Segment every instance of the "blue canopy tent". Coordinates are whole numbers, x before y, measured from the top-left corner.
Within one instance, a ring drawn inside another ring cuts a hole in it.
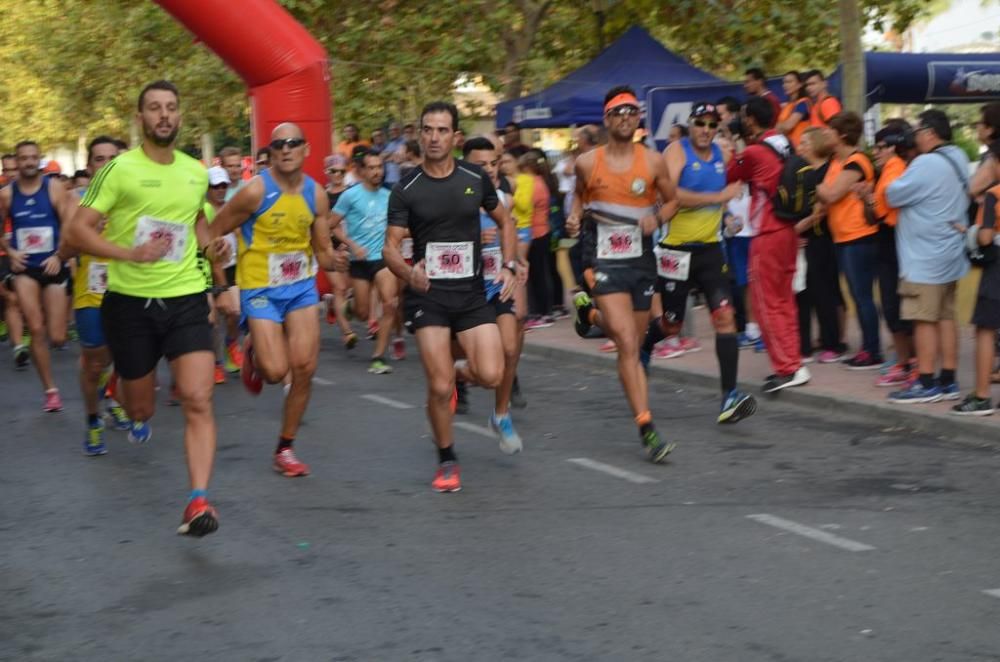
[[[644,88],[652,84],[665,82],[671,85],[716,84],[724,82],[711,74],[696,68],[663,46],[641,27],[633,26],[594,59],[556,83],[535,94],[498,104],[496,108],[496,122],[498,127],[512,121],[516,122],[523,128],[549,128],[603,122],[603,98],[608,89],[616,85],[630,85],[641,95]]]

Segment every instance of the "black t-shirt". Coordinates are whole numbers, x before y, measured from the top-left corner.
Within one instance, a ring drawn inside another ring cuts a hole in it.
[[[482,288],[480,208],[491,211],[499,205],[499,197],[490,179],[480,167],[461,160],[456,160],[453,172],[445,178],[434,178],[425,173],[422,167],[417,167],[401,179],[391,190],[388,211],[388,225],[409,229],[413,242],[414,264],[424,259],[428,242],[472,242],[473,277],[458,279],[432,279],[432,290],[466,291],[472,288]]]

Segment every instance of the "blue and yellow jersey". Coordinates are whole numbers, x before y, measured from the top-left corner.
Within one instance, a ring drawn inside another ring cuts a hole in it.
[[[260,176],[265,186],[264,196],[260,206],[237,231],[238,253],[236,280],[239,289],[252,289],[290,285],[314,276],[311,228],[316,216],[315,200],[316,185],[314,180],[305,175],[301,193],[293,194],[283,193],[268,171],[263,171]]]
[[[718,243],[723,210],[723,205],[705,205],[693,208],[680,208],[670,223],[668,235],[662,242],[666,245],[681,245],[691,243]],[[713,193],[722,191],[726,186],[725,163],[721,149],[715,143],[711,145],[712,157],[708,160],[702,160],[694,150],[688,138],[683,138],[681,142],[685,151],[686,162],[676,186],[690,191],[700,193]]]

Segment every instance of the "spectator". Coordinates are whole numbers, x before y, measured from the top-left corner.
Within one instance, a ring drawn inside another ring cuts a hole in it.
[[[992,414],[994,410],[991,398],[991,376],[996,356],[996,337],[1000,324],[1000,264],[996,256],[997,248],[994,244],[996,233],[997,218],[1000,213],[1000,185],[994,185],[986,193],[978,215],[974,237],[978,246],[992,253],[992,258],[983,266],[972,324],[976,325],[975,390],[967,395],[963,401],[951,409],[952,414],[983,416]],[[1000,141],[990,142],[989,149],[992,158],[986,161],[993,170],[993,179],[1000,181]]]
[[[72,179],[72,188],[78,192],[82,193],[88,187],[90,180],[90,173],[86,170],[76,170]]]
[[[508,122],[504,127],[503,138],[505,151],[513,155],[515,159],[520,158],[524,153],[528,151],[529,147],[521,142],[520,129],[519,125],[514,122]]]
[[[530,232],[530,241],[527,252],[529,267],[528,291],[529,297],[529,313],[525,326],[526,330],[550,326],[552,322],[550,315],[553,304],[553,298],[550,261],[552,257],[550,248],[549,211],[551,195],[545,175],[549,174],[545,157],[539,150],[530,150],[518,159],[519,174],[514,195],[514,209],[519,228],[528,228]]]
[[[500,178],[500,189],[507,193],[513,194],[515,187],[515,183],[518,172],[518,167],[517,158],[511,152],[505,152],[501,154],[499,162]]]
[[[975,124],[978,141],[982,144],[988,146],[1000,137],[1000,102],[993,102],[982,107],[980,118]],[[981,198],[988,189],[998,183],[995,173],[995,158],[989,149],[982,156],[976,172],[970,182],[970,194],[975,198]]]
[[[400,173],[401,177],[405,177],[408,172],[422,163],[422,152],[419,142],[415,140],[406,140],[403,149],[403,157],[400,163]]]
[[[847,281],[862,332],[862,349],[852,358],[845,361],[846,368],[856,370],[878,369],[883,361],[880,345],[879,318],[873,295],[878,249],[877,239],[878,227],[867,222],[862,201],[856,193],[856,184],[874,185],[874,167],[858,146],[863,130],[863,119],[854,112],[842,112],[830,118],[828,135],[832,140],[833,156],[823,182],[816,189],[817,199],[826,205],[830,229],[836,248],[838,264]]]
[[[415,125],[411,123],[409,123],[403,126],[403,132],[402,136],[405,141],[417,140],[417,137]]]
[[[774,373],[765,382],[763,389],[767,394],[807,383],[812,376],[801,362],[796,306],[792,286],[797,257],[798,239],[793,225],[779,219],[774,214],[772,198],[776,192],[783,169],[783,160],[790,152],[790,145],[785,137],[768,128],[774,124],[773,106],[763,98],[752,97],[742,109],[743,136],[747,143],[746,149],[729,161],[727,168],[727,182],[741,181],[750,185],[751,202],[749,215],[757,233],[750,245],[749,282],[754,311],[762,332]]]
[[[745,71],[745,77],[743,85],[744,90],[749,96],[763,98],[771,104],[773,112],[773,117],[775,122],[779,118],[781,111],[781,105],[775,94],[766,87],[767,80],[764,72],[761,68],[755,67],[751,67]]]
[[[369,149],[371,153],[378,154],[380,155],[386,149],[387,145],[385,137],[385,134],[382,129],[375,129],[371,134],[370,138],[371,142]]]
[[[689,133],[687,127],[681,124],[673,124],[669,130],[667,143],[670,144],[682,139],[682,138],[687,137]]]
[[[830,119],[842,110],[840,102],[828,93],[826,78],[822,72],[814,69],[804,74],[806,90],[811,102],[810,116],[809,120],[811,125],[823,127],[827,126]]]
[[[948,118],[942,111],[933,109],[922,112],[914,135],[919,154],[899,178],[886,188],[886,202],[899,211],[896,234],[900,266],[901,318],[914,321],[914,340],[920,378],[906,389],[889,394],[890,403],[924,403],[960,397],[955,378],[958,350],[958,338],[954,310],[957,281],[967,273],[969,266],[964,247],[964,234],[958,230],[966,224],[968,203],[968,159],[960,148],[951,144],[952,130]],[[940,349],[941,371],[936,381],[934,371]]]
[[[391,122],[388,128],[389,140],[386,144],[383,152],[385,167],[385,172],[384,185],[390,189],[400,180],[400,165],[404,157],[403,147],[405,146],[405,140],[402,136],[402,126],[397,122]]]
[[[349,123],[344,126],[344,133],[343,131],[344,140],[339,143],[336,151],[351,160],[355,149],[359,146],[367,147],[368,144],[360,140],[360,134],[357,126],[353,123]]]
[[[263,171],[270,167],[270,148],[265,146],[259,149],[256,154],[254,173],[256,175],[260,174]]]
[[[790,71],[783,76],[783,89],[788,100],[781,109],[776,126],[776,130],[786,136],[794,147],[798,147],[802,134],[809,125],[810,111],[810,101],[805,89],[803,79],[800,73],[796,71]]]

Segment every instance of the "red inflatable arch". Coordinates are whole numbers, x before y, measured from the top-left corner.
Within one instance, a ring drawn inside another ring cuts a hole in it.
[[[252,136],[254,148],[266,144],[274,127],[282,121],[292,121],[301,126],[311,146],[311,153],[306,162],[306,171],[320,183],[325,181],[322,164],[324,156],[331,152],[331,108],[328,61],[325,49],[289,14],[274,0],[155,0],[246,81],[251,101]]]

